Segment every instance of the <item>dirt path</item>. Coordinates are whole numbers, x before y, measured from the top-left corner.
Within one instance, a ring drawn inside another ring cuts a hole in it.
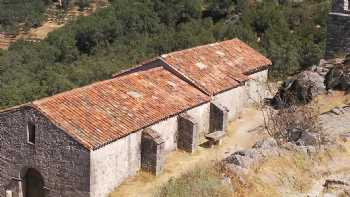
[[[191,155],[187,153],[176,151],[169,155],[166,160],[164,172],[159,177],[154,177],[148,174],[142,172],[138,175],[127,180],[113,192],[112,191],[111,197],[119,197],[121,196],[136,197],[140,196],[145,197],[151,197],[158,188],[173,177],[177,177],[198,165],[223,159],[231,153],[235,151],[251,147],[261,135],[261,130],[259,126],[262,125],[263,121],[261,113],[254,109],[250,108],[243,112],[240,118],[235,121],[230,123],[229,130],[221,145],[211,149],[200,147],[199,146],[197,151]]]
[[[49,21],[44,23],[40,27],[31,29],[28,33],[22,36],[21,39],[35,39],[42,40],[46,38],[48,34],[49,33],[55,30],[64,26],[64,24],[60,24],[60,25],[54,22]]]
[[[79,16],[88,16],[95,12],[98,8],[103,8],[108,6],[109,4],[107,0],[96,0],[92,2],[91,3],[89,7],[89,8],[83,11],[79,11],[79,10],[78,6],[75,6],[69,9],[63,18],[61,22],[51,19],[50,18],[54,17],[55,19],[55,16],[49,16],[49,19],[43,23],[40,27],[34,28],[32,28],[28,31],[23,31],[17,34],[18,35],[10,36],[0,35],[0,48],[3,49],[8,49],[8,48],[12,43],[18,41],[16,40],[22,39],[31,41],[36,42],[40,41],[46,38],[49,33],[57,29],[62,27],[67,23],[75,19]],[[55,8],[50,8],[53,9],[57,9]],[[47,13],[50,10],[48,9]],[[55,5],[52,6],[55,7]]]

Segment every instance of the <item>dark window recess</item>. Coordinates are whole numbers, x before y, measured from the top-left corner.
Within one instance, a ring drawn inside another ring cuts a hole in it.
[[[35,144],[35,132],[36,128],[34,124],[32,123],[28,123],[27,127],[28,143]]]

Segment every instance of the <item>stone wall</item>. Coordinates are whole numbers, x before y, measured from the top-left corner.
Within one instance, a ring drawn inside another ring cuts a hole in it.
[[[350,53],[350,15],[344,15],[332,14],[332,12],[329,16],[328,20],[327,39],[326,54],[326,58],[333,58],[339,56],[343,56]]]
[[[350,19],[349,0],[333,0],[332,4],[332,8],[330,13],[328,17],[327,40],[326,49],[326,55],[325,53],[326,58],[342,57],[350,53]]]
[[[36,110],[26,106],[0,113],[0,197],[5,197],[5,189],[15,189],[13,196],[18,196],[19,187],[25,187],[22,181],[26,173],[26,169],[33,168],[40,172],[43,178],[46,196],[51,197],[84,197],[89,196],[90,182],[90,156],[88,151],[65,133],[50,122],[49,120]],[[26,127],[28,122],[34,123],[36,128],[35,137],[35,144],[29,144],[27,141],[27,131]]]
[[[209,133],[215,132],[218,131],[224,131],[226,132],[228,125],[228,110],[226,107],[219,104],[215,104],[213,102],[210,106],[210,117],[209,121],[210,121]]]
[[[245,86],[242,86],[235,88],[221,93],[214,96],[214,98],[213,102],[220,105],[225,106],[228,110],[228,117],[229,121],[233,120],[237,117],[239,113],[243,111],[243,110],[245,106],[246,108],[248,99],[247,98],[247,92]]]
[[[221,105],[225,107],[229,110],[228,115],[228,120],[231,121],[235,119],[247,106],[252,104],[261,102],[263,98],[265,98],[268,94],[267,88],[268,70],[265,70],[248,76],[252,79],[247,81],[245,85],[235,88],[226,91],[221,93],[214,96],[213,102]]]
[[[141,168],[145,171],[157,176],[158,175],[162,172],[164,165],[165,154],[164,153],[164,140],[158,132],[153,130],[149,128],[148,128],[143,131],[142,135],[141,144]]]
[[[350,13],[349,8],[349,0],[332,0],[332,5],[331,12],[336,13]]]
[[[245,88],[247,92],[247,97],[248,104],[258,104],[262,102],[264,98],[270,96],[268,90],[267,86],[268,76],[268,70],[263,70],[265,71],[258,72],[250,75],[248,76],[252,79],[251,80],[247,81],[245,85]]]
[[[195,119],[187,114],[183,114],[178,117],[178,132],[177,145],[178,149],[180,149],[190,153],[193,153],[196,149],[197,148],[199,135],[198,134],[198,123],[194,120]]]
[[[200,142],[202,138],[203,140],[206,133],[207,134],[209,131],[209,121],[210,107],[210,103],[206,103],[201,105],[187,111],[186,114],[187,114],[193,118],[194,120],[198,125],[198,130],[199,140]]]
[[[177,149],[177,140],[178,122],[178,118],[177,116],[173,116],[173,117],[167,119],[148,127],[154,130],[160,134],[162,139],[165,141],[164,148],[164,150],[165,154],[166,154]]]
[[[101,148],[91,152],[91,193],[90,197],[106,197],[119,185],[129,176],[134,176],[140,170],[141,164],[141,141],[142,129]]]

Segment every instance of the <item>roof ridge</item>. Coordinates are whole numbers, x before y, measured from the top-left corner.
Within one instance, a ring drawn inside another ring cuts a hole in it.
[[[202,45],[196,46],[193,47],[180,50],[179,50],[172,52],[160,55],[160,57],[165,58],[168,56],[177,54],[178,53],[190,51],[196,49],[207,47],[211,45],[214,45],[226,42],[237,40],[239,40],[238,38],[234,38],[232,39],[220,41],[217,41],[215,42]]]
[[[140,72],[145,72],[143,71],[139,71],[139,72],[131,73],[124,75],[119,76],[109,79],[93,82],[93,83],[85,85],[85,86],[78,87],[65,91],[55,94],[54,95],[41,98],[42,99],[35,100],[31,102],[34,105],[38,105],[36,104],[44,102],[53,97],[57,97],[81,90],[83,90],[107,83],[123,79],[124,78],[130,77],[133,75],[138,75],[139,73]],[[162,68],[158,67],[155,67],[150,69],[151,70],[156,70],[156,69],[160,70]]]
[[[185,82],[189,84],[195,88],[199,90],[205,94],[209,96],[212,94],[209,90],[204,87],[194,80],[194,79],[178,70],[177,68],[172,65],[162,57],[160,57],[158,58],[162,61],[181,76],[182,77],[189,81],[190,82]],[[184,81],[183,79],[177,76],[179,78]],[[171,72],[170,70],[169,72]]]

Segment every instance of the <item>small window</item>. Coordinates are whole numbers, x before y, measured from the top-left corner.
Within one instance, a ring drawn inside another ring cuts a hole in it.
[[[30,122],[27,125],[27,137],[28,143],[33,144],[35,144],[35,132],[36,128],[34,124]]]

